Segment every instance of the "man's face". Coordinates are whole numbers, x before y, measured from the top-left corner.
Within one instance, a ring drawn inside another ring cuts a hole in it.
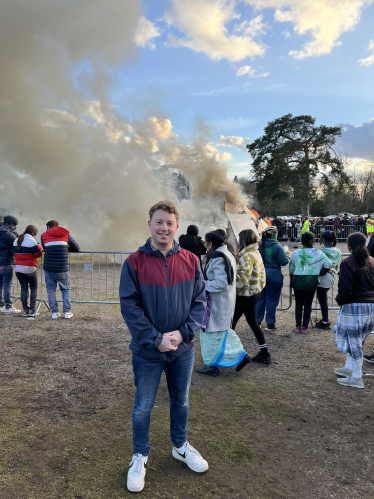
[[[6,224],[6,225],[10,230],[15,231],[17,226],[18,225],[12,224]]]
[[[148,223],[152,238],[152,241],[157,245],[163,247],[167,247],[171,245],[177,230],[178,226],[175,214],[171,214],[163,210],[157,210],[153,215],[151,220]]]

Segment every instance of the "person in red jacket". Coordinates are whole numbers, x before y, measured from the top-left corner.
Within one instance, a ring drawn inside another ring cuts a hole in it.
[[[15,272],[21,287],[21,300],[23,308],[22,316],[27,317],[34,317],[36,314],[36,307],[37,287],[38,283],[37,278],[37,260],[42,254],[42,248],[35,239],[38,231],[36,227],[32,225],[28,225],[25,230],[13,243],[15,259]],[[30,289],[30,304],[28,304],[29,287]]]

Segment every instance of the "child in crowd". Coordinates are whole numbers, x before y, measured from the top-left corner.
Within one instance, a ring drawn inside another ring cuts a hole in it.
[[[336,334],[335,344],[339,350],[346,353],[346,363],[344,367],[333,370],[339,377],[336,381],[342,385],[361,389],[365,387],[362,379],[363,345],[365,340],[373,329],[374,325],[374,259],[369,254],[366,247],[367,238],[361,233],[356,232],[350,235],[347,242],[351,256],[343,260],[340,266],[340,273],[336,301],[341,306],[338,317],[337,323],[333,329]]]
[[[21,299],[23,310],[22,317],[34,317],[36,314],[36,307],[37,287],[38,283],[37,276],[37,260],[42,254],[42,248],[35,239],[38,231],[36,227],[32,225],[28,225],[25,230],[13,243],[15,258],[15,271],[21,287]],[[29,287],[30,289],[30,303],[28,304]]]
[[[320,241],[324,247],[321,251],[332,261],[332,265],[327,274],[319,277],[319,282],[317,288],[317,296],[321,309],[322,315],[322,319],[315,324],[315,327],[326,330],[330,330],[330,323],[328,313],[328,291],[333,285],[338,272],[339,266],[341,259],[341,252],[339,248],[336,248],[336,237],[333,231],[324,231],[321,236]]]
[[[294,332],[300,334],[305,334],[309,333],[308,325],[310,320],[312,304],[315,294],[318,282],[318,276],[326,273],[331,268],[332,264],[331,260],[320,250],[313,248],[315,238],[313,233],[307,231],[302,234],[301,239],[303,248],[297,250],[292,254],[289,265],[289,270],[291,278],[291,285],[294,290],[295,300],[295,313],[296,325]]]

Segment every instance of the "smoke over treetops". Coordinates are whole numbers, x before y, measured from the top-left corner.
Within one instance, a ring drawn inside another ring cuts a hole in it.
[[[140,1],[64,0],[2,0],[0,23],[0,184],[1,207],[18,209],[26,216],[61,220],[80,242],[83,249],[133,250],[149,235],[146,223],[148,207],[159,200],[167,198],[176,203],[181,214],[182,230],[189,219],[208,227],[222,223],[223,200],[245,206],[246,202],[238,187],[227,179],[225,166],[217,163],[218,153],[213,146],[198,140],[191,145],[181,144],[170,121],[159,114],[139,122],[131,121],[115,110],[108,97],[113,84],[111,70],[137,56],[133,40],[141,9]],[[191,199],[179,202],[173,192],[162,192],[159,179],[152,173],[161,163],[171,163],[182,172],[192,187]]]

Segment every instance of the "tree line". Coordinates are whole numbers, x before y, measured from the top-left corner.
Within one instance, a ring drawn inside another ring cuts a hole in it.
[[[361,171],[355,169],[346,155],[340,155],[335,152],[334,147],[337,137],[341,136],[341,127],[315,126],[315,118],[308,115],[295,116],[288,114],[269,123],[264,130],[264,135],[247,145],[247,149],[252,158],[251,171],[251,180],[235,177],[234,181],[240,184],[244,192],[254,199],[254,206],[264,214],[272,216],[297,214],[317,216],[326,216],[343,211],[356,214],[368,213],[374,211],[374,164]]]

